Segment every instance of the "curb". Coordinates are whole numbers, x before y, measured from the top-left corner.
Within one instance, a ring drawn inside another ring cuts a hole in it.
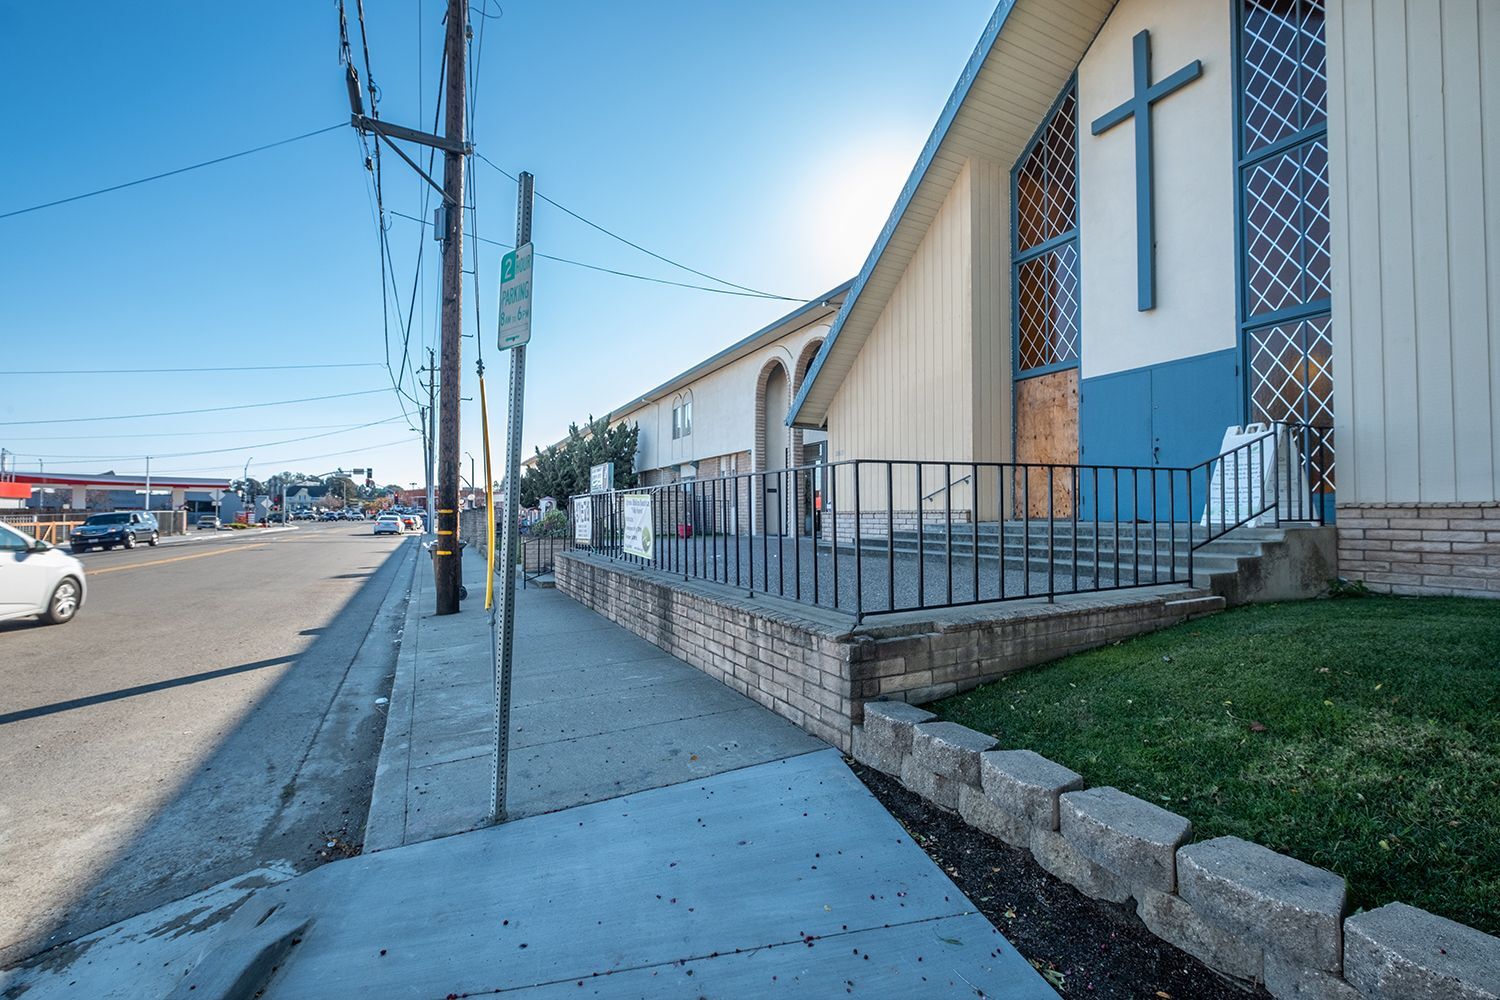
[[[424,587],[419,569],[422,565],[420,547],[419,542],[409,548],[412,574],[408,582],[407,605],[394,679],[389,697],[387,721],[378,760],[365,827],[363,849],[366,854],[403,845],[405,836],[407,801],[407,783],[410,765],[415,692],[415,677],[419,646],[419,625]]]

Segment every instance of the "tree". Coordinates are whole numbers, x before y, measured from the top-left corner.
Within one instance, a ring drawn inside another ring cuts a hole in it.
[[[358,490],[352,479],[342,476],[333,476],[324,481],[329,496],[341,500],[346,503],[352,502],[358,498]]]
[[[536,506],[542,496],[551,496],[563,504],[570,496],[589,492],[591,467],[612,461],[615,466],[614,490],[637,486],[634,464],[638,443],[639,427],[635,423],[611,426],[608,417],[596,420],[591,414],[583,429],[576,423],[570,425],[567,438],[560,444],[537,450],[534,465],[526,469],[521,479],[519,496],[522,506]]]
[[[253,501],[255,497],[270,494],[269,484],[251,477],[247,479],[243,478],[237,478],[231,481],[230,489],[245,496],[248,501]]]

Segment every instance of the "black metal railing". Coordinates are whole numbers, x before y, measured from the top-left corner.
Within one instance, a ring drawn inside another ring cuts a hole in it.
[[[1220,455],[1191,467],[853,459],[573,497],[570,504],[572,546],[667,573],[864,617],[868,615],[1191,582],[1204,548],[1238,528],[1290,522],[1322,523],[1333,495],[1331,431],[1303,425],[1279,425],[1249,434]]]

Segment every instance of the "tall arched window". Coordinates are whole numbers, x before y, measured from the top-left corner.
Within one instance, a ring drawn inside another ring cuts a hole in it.
[[[1011,172],[1014,215],[1012,255],[1015,371],[1019,378],[1078,365],[1081,331],[1078,237],[1077,154],[1077,105],[1075,84],[1070,84]]]
[[[1237,0],[1238,106],[1237,144],[1240,212],[1240,319],[1247,363],[1249,412],[1251,421],[1283,421],[1332,427],[1333,415],[1331,348],[1331,273],[1326,92],[1325,0]]]

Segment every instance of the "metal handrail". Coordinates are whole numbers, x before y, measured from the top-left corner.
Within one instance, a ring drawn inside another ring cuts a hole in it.
[[[943,486],[922,497],[922,502],[925,503],[940,494],[951,490],[951,488],[972,480],[970,475],[965,475],[959,479]]]
[[[1332,486],[1330,429],[1280,423],[1198,465],[1184,467],[874,459],[848,459],[574,496],[566,512],[575,524],[580,502],[588,505],[592,529],[572,546],[659,571],[849,613],[859,622],[866,615],[1105,591],[1193,581],[1195,553],[1236,528],[1265,521],[1323,523]],[[641,511],[655,540],[646,559],[624,552],[625,495],[648,494]],[[968,483],[963,508],[955,507],[953,486]],[[935,473],[943,486],[923,491],[923,479]]]

